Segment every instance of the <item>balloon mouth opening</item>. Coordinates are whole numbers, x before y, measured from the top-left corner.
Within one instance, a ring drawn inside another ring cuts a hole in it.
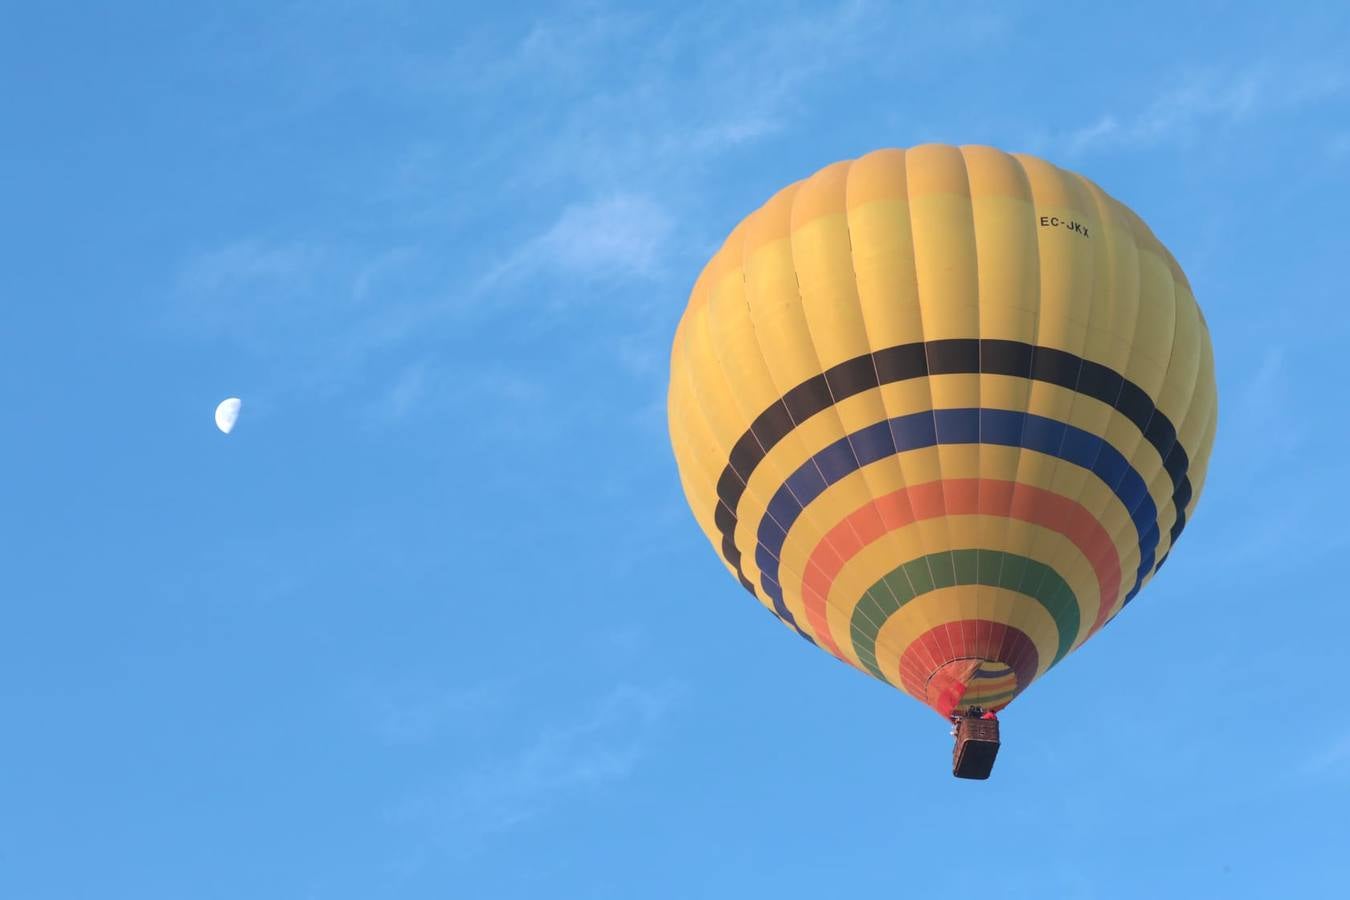
[[[1007,705],[1021,689],[1016,672],[1007,662],[981,657],[963,657],[943,663],[930,674],[927,680],[925,702],[945,718],[974,706],[987,710],[998,710]]]

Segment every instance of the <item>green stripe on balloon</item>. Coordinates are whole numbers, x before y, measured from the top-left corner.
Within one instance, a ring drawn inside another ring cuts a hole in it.
[[[1056,664],[1070,649],[1079,629],[1079,604],[1071,587],[1050,567],[1020,555],[985,549],[964,549],[935,553],[912,560],[897,567],[870,587],[854,607],[850,622],[854,648],[862,665],[878,678],[887,680],[876,660],[876,639],[881,628],[890,617],[909,601],[936,590],[961,585],[978,585],[1014,591],[1039,602],[1057,625],[1058,647],[1050,666]]]

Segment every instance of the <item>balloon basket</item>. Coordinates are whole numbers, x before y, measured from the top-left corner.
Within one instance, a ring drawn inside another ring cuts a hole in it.
[[[989,778],[1000,744],[999,723],[997,719],[985,719],[962,716],[956,721],[956,742],[953,753],[953,774],[956,778],[983,780]]]

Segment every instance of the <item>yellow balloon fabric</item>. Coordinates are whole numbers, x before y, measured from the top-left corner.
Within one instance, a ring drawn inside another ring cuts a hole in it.
[[[881,151],[830,166],[784,189],[739,224],[700,274],[673,342],[668,403],[669,430],[684,490],[695,516],[729,570],[779,619],[809,641],[947,715],[970,706],[1000,709],[1116,615],[1163,564],[1197,503],[1216,429],[1217,399],[1211,342],[1202,314],[1176,261],[1135,214],[1085,178],[1033,157],[980,146],[927,145]]]

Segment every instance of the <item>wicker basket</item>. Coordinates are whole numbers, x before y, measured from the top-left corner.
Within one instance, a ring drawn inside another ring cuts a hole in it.
[[[953,759],[953,775],[959,778],[983,780],[989,777],[1000,745],[999,724],[996,719],[985,719],[970,717],[963,717],[957,720],[957,731]]]

